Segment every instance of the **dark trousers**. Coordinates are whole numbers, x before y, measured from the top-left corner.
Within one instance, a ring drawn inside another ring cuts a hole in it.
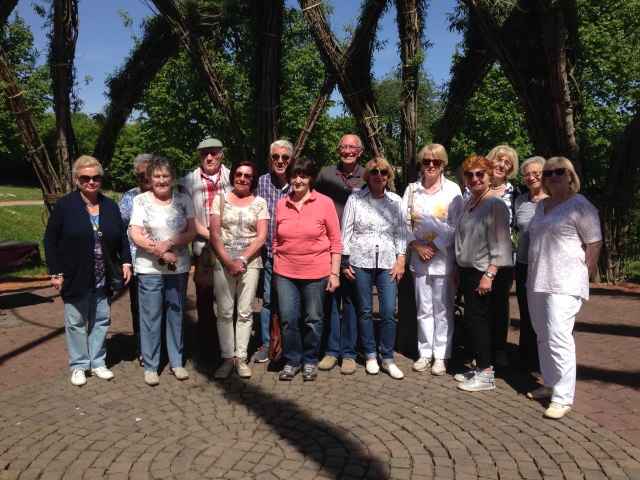
[[[519,361],[521,368],[530,371],[539,371],[539,360],[537,344],[537,337],[532,325],[528,305],[526,283],[528,265],[520,263],[516,263],[515,271],[516,291],[520,315]]]
[[[207,350],[217,348],[218,344],[217,322],[213,307],[214,299],[214,287],[195,283],[197,315],[198,316],[197,331],[200,347]]]
[[[492,325],[491,334],[491,352],[495,354],[496,351],[504,351],[506,347],[510,319],[509,302],[509,297],[514,275],[513,267],[501,267],[498,271],[496,277],[492,282],[491,298],[489,308],[489,314],[491,318]]]
[[[460,268],[460,286],[465,300],[464,319],[465,333],[467,340],[471,347],[473,356],[476,360],[476,366],[481,369],[485,369],[491,367],[491,319],[489,313],[489,306],[493,291],[482,296],[478,294],[476,290],[482,277],[485,272],[472,268]]]
[[[134,335],[136,358],[137,360],[141,355],[141,348],[140,325],[139,309],[138,290],[138,278],[136,275],[132,275],[128,285],[130,297],[130,306],[132,317],[132,326]]]

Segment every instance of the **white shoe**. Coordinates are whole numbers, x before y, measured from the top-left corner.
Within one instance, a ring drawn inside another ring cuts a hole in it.
[[[495,375],[493,371],[487,372],[481,371],[476,373],[472,378],[464,382],[459,383],[457,387],[461,390],[469,391],[473,392],[478,391],[485,391],[492,390],[496,388],[495,379]]]
[[[412,368],[413,371],[420,372],[426,371],[432,364],[432,358],[420,357],[414,364]]]
[[[431,374],[435,376],[441,376],[445,374],[446,373],[446,369],[445,360],[441,359],[435,359],[435,360],[431,368]]]
[[[81,386],[86,384],[87,383],[84,369],[80,368],[78,368],[73,371],[71,375],[71,383],[75,386]]]
[[[559,419],[571,411],[571,406],[558,403],[559,402],[551,402],[548,408],[544,413],[544,417],[554,419]]]
[[[395,379],[403,379],[404,375],[401,370],[397,367],[395,363],[383,363],[382,365],[382,369],[388,372],[391,377]]]
[[[477,374],[477,369],[473,368],[468,371],[463,373],[456,374],[453,379],[458,382],[465,382],[471,379]]]
[[[370,359],[366,361],[366,372],[371,375],[375,375],[378,374],[380,369],[376,359],[374,358],[375,359]]]
[[[228,377],[234,369],[235,365],[235,362],[233,358],[229,359],[230,360],[225,360],[221,366],[217,369],[214,375],[215,379],[224,379]]]
[[[236,372],[239,377],[244,378],[250,378],[252,374],[251,370],[247,364],[245,359],[240,359],[236,361],[235,366]]]
[[[106,380],[110,380],[114,378],[114,374],[105,366],[103,366],[96,368],[92,368],[91,371],[92,376],[96,376],[100,379]]]

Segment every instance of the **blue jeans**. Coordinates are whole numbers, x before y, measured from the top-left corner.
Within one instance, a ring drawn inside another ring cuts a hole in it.
[[[356,358],[355,348],[357,331],[357,325],[355,308],[354,304],[355,286],[353,282],[340,275],[340,287],[333,293],[327,292],[325,298],[324,314],[328,321],[328,328],[327,345],[324,353],[338,358]],[[339,306],[341,302],[342,310],[342,315],[340,315]]]
[[[301,363],[317,365],[319,352],[323,329],[323,302],[328,281],[328,277],[310,280],[291,279],[276,274],[276,284],[278,293],[283,352],[286,364],[294,367],[298,367]]]
[[[273,270],[273,259],[266,256],[263,257],[264,272],[263,305],[260,314],[261,329],[262,347],[268,347],[270,342],[270,321],[272,304],[271,306],[271,285]]]
[[[110,311],[111,299],[107,297],[105,288],[91,289],[82,299],[76,302],[64,304],[65,318],[65,328],[69,357],[69,366],[71,371],[80,368],[87,370],[105,366],[106,352],[106,337],[110,321]]]
[[[373,311],[373,285],[377,286],[381,322],[380,327],[380,342],[381,356],[383,363],[394,363],[394,350],[396,335],[396,323],[395,314],[397,291],[397,282],[390,282],[390,269],[352,267],[355,274],[355,301],[357,317],[357,325],[364,350],[365,358],[369,359],[377,357],[372,315]]]
[[[155,372],[159,369],[161,345],[163,312],[166,316],[166,341],[170,367],[182,367],[183,333],[183,314],[186,304],[186,293],[188,277],[188,273],[163,275],[157,274],[138,274],[140,319],[141,329],[141,348],[146,370]]]

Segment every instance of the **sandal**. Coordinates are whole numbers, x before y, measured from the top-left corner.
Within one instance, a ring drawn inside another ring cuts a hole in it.
[[[144,367],[145,365],[144,360],[142,356],[139,356],[138,361],[140,367]]]

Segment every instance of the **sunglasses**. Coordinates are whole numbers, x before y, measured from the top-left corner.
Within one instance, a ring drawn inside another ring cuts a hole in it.
[[[145,173],[137,173],[136,175],[138,179],[142,179],[147,178],[147,174]]]
[[[564,174],[567,169],[565,168],[558,168],[554,169],[544,170],[543,173],[544,177],[548,178],[552,177],[554,173],[558,176],[560,176]]]
[[[379,169],[375,168],[370,170],[370,174],[373,175],[377,175],[379,174],[383,176],[387,176],[389,175],[389,171],[385,169]]]
[[[478,180],[482,180],[485,176],[485,170],[480,170],[476,172],[475,171],[475,176]],[[464,173],[463,171],[463,175],[467,180],[471,180],[475,177],[473,172],[465,171]]]
[[[240,172],[235,172],[234,174],[234,178],[240,178],[244,177],[245,179],[252,180],[253,178],[253,174],[244,173]]]
[[[434,167],[439,168],[442,164],[443,163],[442,160],[436,159],[423,159],[422,161],[422,165],[425,166],[433,165]]]
[[[164,258],[160,257],[158,260],[158,262],[160,266],[164,266],[166,265],[169,271],[173,271],[172,272],[177,270],[177,263],[167,262]]]
[[[102,179],[102,175],[97,175],[91,176],[85,175],[81,175],[77,177],[82,183],[89,183],[87,182],[92,181],[95,183],[100,183]]]
[[[274,161],[278,161],[280,158],[285,162],[289,161],[291,157],[290,156],[285,154],[283,155],[275,154],[271,154],[271,159]]]

